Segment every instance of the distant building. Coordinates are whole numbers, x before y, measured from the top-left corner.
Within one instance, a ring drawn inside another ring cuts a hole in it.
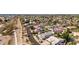
[[[53,32],[51,31],[47,32],[46,32],[38,35],[39,39],[44,40],[42,39],[46,39],[53,35]]]
[[[73,32],[71,33],[75,36],[79,36],[79,32]]]
[[[45,39],[52,43],[52,45],[58,44],[59,43],[63,43],[61,42],[65,40],[63,39],[52,36],[51,36],[47,39]]]
[[[54,32],[57,33],[63,32],[63,27],[59,26],[55,26],[53,29]]]
[[[40,25],[36,25],[34,26],[35,30],[33,31],[37,32],[41,32],[43,30],[41,25],[39,24]]]

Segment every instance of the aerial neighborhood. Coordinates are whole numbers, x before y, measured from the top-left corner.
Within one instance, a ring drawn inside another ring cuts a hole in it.
[[[79,15],[23,15],[21,14],[17,15],[19,14],[15,15],[9,15],[5,14],[7,15],[0,15],[0,45],[78,45],[79,43]]]

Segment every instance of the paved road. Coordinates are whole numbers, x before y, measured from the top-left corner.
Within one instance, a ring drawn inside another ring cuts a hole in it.
[[[29,39],[33,45],[39,45],[39,44],[34,38],[29,27],[27,25],[26,28]]]

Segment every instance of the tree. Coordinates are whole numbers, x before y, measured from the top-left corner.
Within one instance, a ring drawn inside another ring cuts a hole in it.
[[[70,31],[67,27],[67,30],[63,32],[65,33],[62,34],[62,38],[64,38],[67,45],[68,42],[74,42],[74,40],[73,35],[70,35]]]

